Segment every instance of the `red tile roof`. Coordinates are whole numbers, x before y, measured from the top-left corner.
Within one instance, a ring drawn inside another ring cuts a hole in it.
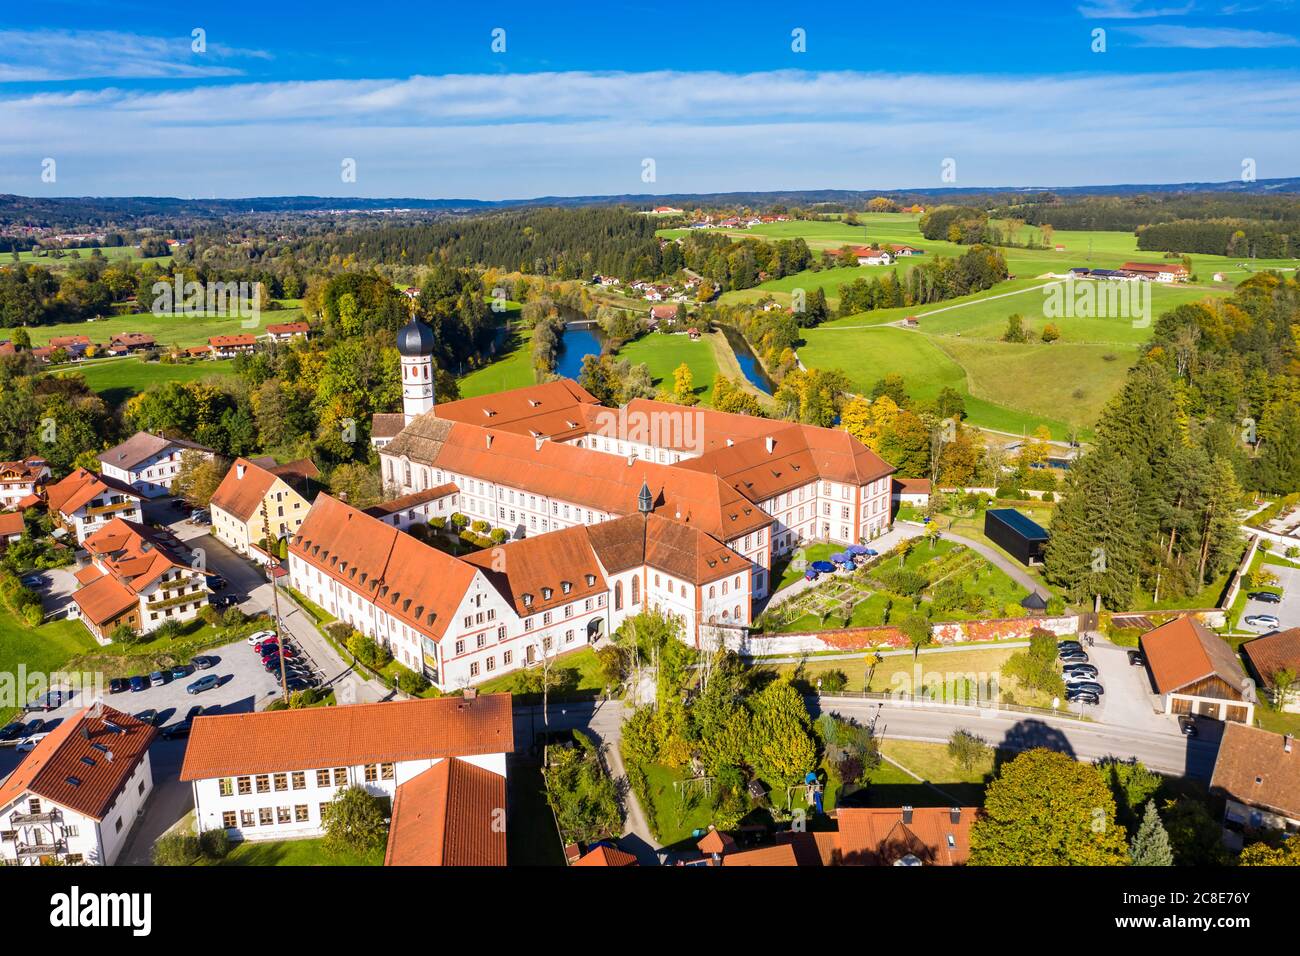
[[[29,792],[93,819],[102,820],[146,753],[156,734],[154,728],[109,706],[85,707],[65,720],[42,740],[0,786],[0,808]]]
[[[465,562],[478,568],[513,606],[519,615],[526,616],[603,593],[609,588],[587,534],[588,527],[574,526],[487,549],[464,557]]]
[[[56,484],[47,487],[46,493],[49,507],[53,510],[65,515],[71,515],[101,494],[112,492],[140,501],[141,495],[127,484],[110,477],[98,475],[83,468],[78,468]]]
[[[599,404],[597,399],[571,379],[559,379],[545,383],[436,405],[435,413],[439,419],[508,430],[518,434],[538,433],[559,439],[562,434],[581,434],[566,425],[567,420],[582,423],[576,412],[581,406]]]
[[[383,610],[435,641],[442,639],[478,569],[326,494],[319,495],[297,533],[290,538],[289,549],[292,554],[370,600]]]
[[[24,516],[21,511],[0,513],[0,538],[7,538],[14,535],[21,535],[25,530]]]
[[[198,717],[194,721],[179,778],[183,781],[271,772],[502,753],[514,751],[511,695],[503,693],[466,698],[450,697]]]
[[[978,812],[978,808],[932,808],[918,807],[905,812],[902,808],[841,808],[837,810],[836,860],[841,865],[894,865],[909,855],[925,865],[964,865],[968,858],[970,847],[970,828]],[[910,821],[904,822],[904,813],[910,813]]]
[[[256,340],[255,336],[249,333],[241,333],[242,334],[212,336],[208,338],[209,345],[215,348],[231,347],[252,346],[256,346]]]
[[[1140,643],[1158,693],[1168,694],[1215,675],[1234,688],[1241,688],[1245,675],[1236,655],[1225,641],[1192,615],[1183,615],[1141,636]]]
[[[458,493],[458,486],[452,483],[445,483],[435,487],[411,493],[364,509],[365,513],[377,517],[383,517]]]
[[[1300,819],[1300,743],[1283,736],[1237,722],[1225,723],[1211,782],[1211,790],[1233,798],[1242,803],[1280,813],[1290,819]]]
[[[309,330],[309,325],[304,321],[279,324],[271,324],[266,327],[267,332],[272,335],[285,335],[306,334]]]
[[[1249,641],[1240,646],[1255,673],[1265,686],[1271,689],[1273,685],[1273,674],[1280,670],[1288,669],[1300,675],[1300,628],[1291,628],[1281,632]]]
[[[278,477],[290,482],[309,466],[311,474],[316,472],[315,465],[306,459],[275,466],[272,459],[262,459],[252,460],[240,457],[228,470],[209,503],[245,522],[249,521],[259,510],[267,492],[271,489]]]
[[[792,845],[786,844],[778,844],[756,849],[725,854],[722,858],[722,866],[751,866],[772,867],[785,866],[794,867],[799,864]]]
[[[637,860],[634,855],[620,849],[603,844],[591,850],[572,864],[575,866],[614,867],[637,866]]]
[[[453,757],[442,761],[399,786],[394,797],[385,862],[385,866],[505,866],[507,848],[504,824],[506,805],[506,779],[489,770]]]

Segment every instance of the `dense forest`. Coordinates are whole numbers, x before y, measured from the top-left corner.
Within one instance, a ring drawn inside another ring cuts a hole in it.
[[[1234,256],[1246,258],[1290,258],[1300,252],[1293,237],[1300,234],[1300,220],[1292,223],[1293,233],[1279,231],[1276,224],[1234,220],[1197,221],[1193,220],[1179,220],[1139,227],[1137,231],[1137,246],[1143,250]]]

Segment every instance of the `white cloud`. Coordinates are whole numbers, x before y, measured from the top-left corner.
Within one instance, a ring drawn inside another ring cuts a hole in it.
[[[1290,34],[1235,28],[1195,27],[1172,25],[1148,25],[1118,28],[1121,32],[1138,37],[1143,47],[1202,49],[1248,49],[1293,47],[1300,46],[1300,39]]]
[[[110,78],[171,79],[222,78],[243,75],[243,70],[219,61],[269,58],[265,52],[235,48],[219,43],[208,42],[204,53],[194,53],[191,49],[191,36],[162,37],[144,36],[111,31],[39,30],[0,30],[0,82],[39,82]]]
[[[1093,19],[1141,19],[1182,15],[1192,12],[1194,4],[1188,3],[1180,7],[1145,7],[1142,3],[1135,0],[1101,0],[1095,3],[1078,7],[1078,11],[1083,17]]]
[[[1262,178],[1296,174],[1292,158],[1300,152],[1300,72],[1212,71],[1178,74],[1084,74],[1057,76],[917,75],[849,72],[689,73],[662,71],[642,74],[582,72],[236,84],[158,91],[110,89],[0,96],[0,191],[27,194],[326,195],[518,198],[540,195],[708,191],[787,188],[887,188],[938,185],[941,159],[957,159],[960,186],[1227,180],[1239,174],[1242,157],[1256,158]],[[53,187],[40,184],[38,157],[59,159],[59,182]],[[358,160],[358,183],[343,186],[338,165],[345,156]],[[641,182],[641,159],[656,159],[658,182]]]

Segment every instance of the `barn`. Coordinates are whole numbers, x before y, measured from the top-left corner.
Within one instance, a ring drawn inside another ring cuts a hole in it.
[[[991,540],[1025,565],[1042,564],[1049,533],[1034,521],[1015,509],[990,509],[985,516],[984,534]]]

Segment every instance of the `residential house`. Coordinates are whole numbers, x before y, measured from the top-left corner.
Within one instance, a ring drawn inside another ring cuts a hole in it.
[[[125,332],[112,335],[110,341],[110,349],[117,347],[124,351],[129,352],[153,348],[156,344],[153,336],[139,332]]]
[[[342,788],[357,786],[394,802],[386,859],[391,865],[501,865],[505,864],[506,756],[515,749],[510,694],[474,695],[197,717],[193,723],[179,778],[192,785],[196,831],[224,829],[233,840],[278,840],[321,836],[323,810]]]
[[[53,351],[61,349],[66,352],[70,359],[78,359],[84,356],[93,344],[87,335],[68,335],[66,336],[53,336],[49,339],[48,348]]]
[[[1273,733],[1242,723],[1230,723],[1225,726],[1219,745],[1210,787],[1211,794],[1225,801],[1225,841],[1231,848],[1240,848],[1245,837],[1269,830],[1291,835],[1300,834],[1300,756],[1292,736]]]
[[[236,460],[219,485],[210,502],[213,532],[218,539],[239,553],[269,564],[274,560],[262,547],[264,541],[278,541],[297,532],[308,512],[310,505],[307,497],[311,482],[320,475],[314,464],[306,458],[278,466],[271,458],[246,459],[241,457]]]
[[[72,864],[109,865],[115,863],[151,792],[153,783],[148,749],[157,732],[154,727],[98,702],[68,717],[40,741],[0,786],[0,861],[12,865]]]
[[[678,312],[678,306],[674,304],[667,305],[656,305],[651,307],[650,312],[650,324],[653,326],[662,321],[671,321],[676,319]]]
[[[183,623],[194,619],[207,602],[209,594],[204,573],[192,566],[179,543],[143,524],[117,518],[87,537],[83,544],[91,561],[74,575],[81,586],[72,596],[84,625],[101,644],[108,643],[114,630],[123,623],[139,633],[151,632],[169,620]]]
[[[895,256],[889,249],[882,247],[857,246],[852,250],[860,266],[892,265]]]
[[[209,337],[208,341],[213,357],[223,359],[235,357],[240,354],[251,353],[256,349],[257,341],[255,336],[250,333],[241,333],[232,335],[224,335]]]
[[[309,333],[309,324],[304,321],[279,324],[271,324],[266,327],[267,338],[275,342],[287,342],[297,338],[306,338]]]
[[[4,550],[8,545],[21,539],[25,531],[25,523],[23,513],[19,511],[0,512],[0,551]]]
[[[1162,696],[1164,712],[1168,714],[1193,714],[1230,722],[1252,723],[1255,703],[1252,687],[1231,646],[1193,615],[1183,615],[1146,633],[1139,639],[1147,670],[1156,693]]]
[[[1167,283],[1187,281],[1190,277],[1188,270],[1181,262],[1144,263],[1140,262],[1124,262],[1119,271],[1127,273],[1143,279]]]
[[[216,455],[212,449],[184,439],[171,439],[141,430],[121,444],[100,453],[101,473],[129,485],[146,498],[156,498],[170,493],[172,482],[180,472],[183,455],[189,452],[210,460]]]
[[[1246,642],[1240,647],[1257,687],[1262,687],[1276,706],[1287,712],[1300,713],[1300,627],[1292,628]]]
[[[79,467],[60,481],[47,487],[46,496],[49,512],[58,526],[70,532],[78,544],[115,518],[138,522],[142,521],[142,496],[131,486],[115,478],[99,475]]]
[[[572,866],[593,867],[617,867],[638,866],[637,860],[634,855],[609,844],[601,843],[591,848],[572,862]]]
[[[50,474],[48,463],[42,458],[35,456],[30,456],[24,460],[0,462],[0,508],[15,508],[21,502],[38,493]]]

